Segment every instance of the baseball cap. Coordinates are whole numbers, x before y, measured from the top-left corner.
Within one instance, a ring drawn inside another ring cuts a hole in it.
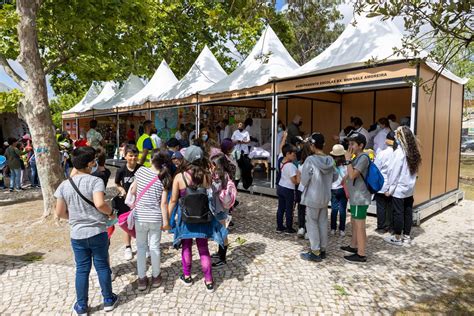
[[[180,145],[179,141],[175,138],[173,138],[175,137],[171,138],[167,141],[166,145],[169,147],[175,147]]]
[[[234,145],[233,141],[229,138],[224,138],[221,144],[221,150],[224,152],[229,152],[234,146]]]
[[[199,146],[191,145],[186,150],[184,154],[184,159],[190,163],[192,163],[197,160],[201,159],[204,157],[202,149]]]
[[[177,151],[173,153],[171,157],[171,159],[182,159],[184,158],[180,151]]]
[[[364,147],[367,143],[366,137],[362,134],[358,132],[353,132],[355,133],[350,134],[348,138],[349,141],[353,141],[357,143],[358,144],[364,144]]]

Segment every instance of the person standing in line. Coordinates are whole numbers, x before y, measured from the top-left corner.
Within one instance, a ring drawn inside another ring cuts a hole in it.
[[[112,286],[111,271],[109,261],[109,242],[106,230],[107,220],[114,219],[115,215],[112,209],[104,200],[105,188],[103,182],[100,178],[89,175],[96,164],[96,152],[94,148],[88,146],[78,148],[73,151],[72,163],[74,168],[71,178],[62,182],[54,194],[57,200],[55,213],[60,218],[67,219],[71,227],[70,238],[76,264],[75,286],[77,299],[73,307],[74,311],[77,315],[88,315],[88,300],[89,278],[92,262],[96,270],[103,298],[103,305],[106,312],[114,310],[119,300],[118,296],[112,292]]]
[[[91,120],[89,124],[90,128],[86,135],[87,139],[87,144],[95,149],[97,149],[102,145],[104,144],[104,139],[102,135],[97,131],[96,130],[98,124],[97,120]]]
[[[366,221],[367,211],[371,201],[371,195],[364,180],[367,176],[370,160],[369,156],[364,151],[367,142],[365,136],[358,132],[354,132],[348,139],[349,143],[349,147],[345,154],[347,169],[347,180],[346,184],[349,190],[352,231],[352,235],[351,244],[340,248],[353,254],[343,258],[350,262],[357,263],[366,262],[366,244],[367,240],[366,229]],[[356,157],[353,159],[353,154]]]
[[[135,128],[134,124],[130,124],[130,128],[127,132],[127,138],[128,144],[130,144],[135,145],[136,141],[136,133],[134,129]]]
[[[300,255],[301,259],[308,261],[320,262],[321,260],[326,258],[326,253],[328,241],[328,206],[331,196],[331,185],[337,174],[334,169],[334,160],[323,152],[325,141],[324,136],[319,133],[313,133],[309,139],[311,146],[312,155],[308,157],[303,165],[301,176],[301,182],[304,187],[301,203],[306,206],[306,224],[311,250]]]
[[[378,131],[374,139],[374,149],[375,155],[378,155],[380,151],[384,150],[387,146],[386,142],[387,134],[391,131],[388,119],[386,118],[380,118],[378,121]]]
[[[412,240],[410,235],[413,219],[413,205],[414,201],[413,197],[417,174],[422,160],[417,139],[408,126],[400,126],[395,133],[395,138],[399,146],[395,151],[392,162],[392,169],[388,178],[388,189],[385,195],[392,198],[394,210],[394,235],[386,237],[385,241],[394,245],[400,246],[404,243],[408,243]]]
[[[391,131],[387,134],[385,142],[387,147],[379,152],[375,158],[374,163],[384,177],[384,184],[381,190],[375,194],[375,198],[377,211],[377,225],[376,232],[382,234],[394,229],[393,228],[393,215],[392,198],[384,194],[388,191],[388,181],[393,163],[394,152],[397,148],[397,144],[395,141],[395,133]]]
[[[299,228],[297,234],[299,238],[307,238],[306,221],[306,206],[301,203],[301,197],[304,190],[304,185],[300,182],[295,193],[295,201],[297,205],[298,217],[298,226]],[[301,176],[302,173],[303,165],[305,161],[308,157],[312,155],[311,143],[306,141],[303,143],[303,147],[301,151],[301,157],[300,161],[298,165],[298,170]]]
[[[152,124],[151,120],[146,120],[143,124],[144,131],[138,140],[136,146],[139,152],[138,160],[140,165],[147,167],[151,167],[151,154],[153,150],[157,148],[155,143],[150,136],[152,128]]]
[[[153,126],[151,131],[151,135],[150,136],[153,142],[155,143],[156,147],[156,148],[160,149],[162,146],[162,141],[160,137],[159,137],[157,133],[158,133],[156,127]]]
[[[17,140],[14,138],[8,138],[8,147],[5,151],[5,156],[7,159],[7,165],[10,171],[10,192],[13,192],[15,188],[15,190],[20,191],[22,190],[21,185],[21,153],[17,146]]]
[[[389,121],[390,129],[393,131],[395,131],[400,125],[397,121],[396,115],[395,114],[391,114],[387,116],[387,117]]]
[[[222,121],[221,138],[220,136],[221,143],[224,139],[229,138],[231,138],[232,134],[231,131],[231,127],[229,124],[229,120],[227,119],[223,119]]]
[[[331,220],[330,224],[331,228],[331,235],[335,236],[337,228],[337,216],[339,212],[339,235],[344,238],[345,234],[345,230],[347,209],[347,202],[346,192],[344,188],[347,175],[347,167],[344,165],[345,161],[345,151],[343,145],[339,144],[334,145],[330,154],[333,158],[335,162],[335,168],[338,176],[336,180],[332,183],[331,194]]]

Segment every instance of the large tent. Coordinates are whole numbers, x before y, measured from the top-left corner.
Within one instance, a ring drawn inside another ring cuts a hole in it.
[[[115,95],[108,100],[101,102],[95,102],[89,106],[88,110],[111,111],[115,106],[120,104],[127,100],[141,90],[145,86],[142,80],[138,77],[132,74],[131,74],[123,84],[123,85],[115,94]]]
[[[107,83],[101,82],[93,82],[90,87],[82,99],[75,105],[70,109],[66,111],[63,112],[63,114],[67,114],[71,113],[82,112],[84,108],[86,108],[88,104],[89,104],[95,99],[96,99],[104,88],[106,84]]]

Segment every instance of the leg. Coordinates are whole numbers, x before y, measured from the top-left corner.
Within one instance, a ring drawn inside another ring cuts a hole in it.
[[[193,239],[182,239],[182,261],[183,273],[185,277],[189,277],[191,276],[192,262],[192,249]]]
[[[109,247],[108,242],[108,237],[106,232],[100,234],[93,237],[89,238],[93,257],[94,266],[97,272],[103,298],[106,299],[113,299],[112,284],[111,275],[111,271],[109,263],[109,255],[108,251]]]
[[[392,197],[385,197],[387,198],[386,203],[386,222],[385,224],[388,229],[393,231],[394,224],[393,215],[393,211],[394,207],[393,204]]]
[[[131,236],[128,234],[124,234],[124,236],[123,240],[125,244],[125,246],[131,246]]]
[[[12,190],[14,189],[14,186],[16,178],[16,174],[14,169],[10,169],[10,181],[9,185],[11,191]]]
[[[376,205],[377,221],[377,229],[383,229],[385,228],[386,214],[386,197],[385,195],[380,193],[376,193],[375,196]]]
[[[148,251],[148,238],[149,230],[148,223],[143,223],[136,221],[135,224],[136,233],[137,255],[137,273],[139,278],[142,279],[146,277],[146,251]]]
[[[213,282],[212,273],[212,263],[208,247],[208,239],[202,238],[197,238],[196,241],[200,257],[201,265],[202,270],[204,277],[206,283],[211,283]]]
[[[323,208],[319,210],[318,222],[320,243],[321,249],[322,251],[326,251],[328,243],[328,210],[327,208]]]
[[[17,189],[21,189],[21,180],[22,182],[21,174],[22,170],[21,169],[17,169],[16,172],[16,185]]]
[[[87,307],[88,303],[88,299],[89,277],[90,272],[92,263],[92,252],[88,244],[88,239],[80,239],[82,240],[71,239],[71,243],[74,254],[76,265],[75,287],[76,287],[77,304],[81,307]]]
[[[414,201],[413,196],[404,199],[404,225],[403,234],[408,236],[410,235],[413,221],[413,205]]]
[[[394,233],[397,239],[400,239],[404,223],[404,199],[401,199],[393,197],[392,198],[394,209]]]
[[[340,222],[339,226],[339,230],[343,232],[345,231],[346,220],[347,208],[347,199],[343,188],[338,190],[339,210]]]
[[[364,219],[356,219],[357,225],[357,230],[356,235],[357,233],[358,248],[357,246],[359,256],[364,256],[367,254],[365,253],[366,247],[366,242],[367,238],[366,233],[366,220]]]
[[[286,204],[285,197],[282,192],[283,188],[279,186],[277,188],[278,201],[277,218],[277,229],[279,230],[283,230],[284,228],[283,223],[283,219],[284,209]]]
[[[330,224],[331,230],[336,230],[337,226],[337,214],[339,211],[339,202],[337,198],[337,190],[331,190],[331,219]]]
[[[161,250],[160,252],[161,231],[159,223],[150,224],[149,237],[149,247],[151,259],[152,267],[152,276],[156,278],[160,275],[161,271],[160,268]]]
[[[356,206],[351,205],[350,209],[351,213],[351,222],[352,230],[351,245],[349,245],[353,248],[358,248],[357,229],[358,231],[357,225],[358,227],[358,222],[354,219],[355,215],[355,210]]]
[[[317,223],[318,216],[319,214],[319,210],[313,208],[307,207],[306,214],[306,224],[308,236],[309,237],[311,250],[315,252],[319,252],[320,250],[320,244],[319,229]]]
[[[288,189],[284,188],[286,192],[285,193],[285,203],[286,221],[286,225],[287,229],[292,229],[293,227],[293,220],[294,200],[295,190]]]

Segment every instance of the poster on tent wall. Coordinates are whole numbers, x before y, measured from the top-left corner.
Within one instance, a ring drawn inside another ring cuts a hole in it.
[[[158,136],[163,140],[167,140],[173,137],[178,127],[178,111],[177,107],[172,109],[163,109],[154,111],[154,123],[157,130]]]

